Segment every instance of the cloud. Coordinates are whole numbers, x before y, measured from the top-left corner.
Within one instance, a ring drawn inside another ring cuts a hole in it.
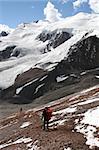
[[[75,10],[76,9],[80,7],[81,7],[81,5],[88,2],[88,0],[75,0],[77,1],[73,2],[73,6]]]
[[[73,2],[73,6],[75,10],[76,9],[80,7],[82,7],[80,6],[84,3],[88,3],[90,8],[92,9],[94,13],[99,13],[99,0],[75,0],[77,1]]]
[[[61,0],[59,1],[63,3],[61,4],[64,4],[68,2],[70,0]]]
[[[44,8],[44,14],[46,18],[46,20],[47,20],[51,22],[57,21],[62,19],[61,16],[62,18],[62,14],[58,12],[58,8],[57,10],[51,2],[48,2],[46,8]]]
[[[96,13],[99,13],[99,0],[89,0],[89,4],[91,9]]]

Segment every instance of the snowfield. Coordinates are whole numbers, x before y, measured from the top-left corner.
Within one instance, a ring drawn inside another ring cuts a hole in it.
[[[45,20],[41,20],[36,23],[34,22],[27,24],[24,23],[19,25],[15,30],[11,30],[10,34],[8,36],[4,37],[0,37],[0,47],[0,51],[2,51],[6,48],[10,46],[16,46],[14,49],[11,57],[5,61],[1,61],[0,64],[0,88],[4,89],[12,85],[14,82],[17,75],[22,73],[30,69],[30,68],[34,68],[34,66],[39,67],[45,69],[52,70],[57,64],[59,62],[63,59],[66,58],[70,47],[77,42],[87,33],[88,33],[85,38],[89,37],[90,36],[95,35],[99,38],[99,33],[98,29],[99,25],[99,14],[92,14],[80,13],[76,15],[71,17],[65,18],[61,20],[54,22],[50,22]],[[51,48],[51,51],[47,52],[48,53],[43,53],[44,49],[46,49],[46,45],[48,44],[48,40],[44,42],[43,42],[38,39],[37,40],[38,35],[42,33],[43,32],[50,33],[54,31],[56,31],[55,30],[60,33],[63,31],[67,32],[73,35],[71,38],[59,46],[55,48]],[[20,55],[17,57],[13,57],[13,53],[14,53],[18,50],[20,51]],[[5,26],[4,25],[4,29],[6,30],[9,28]],[[2,28],[0,25],[0,29],[2,30]],[[47,65],[46,64],[50,63],[51,64]]]

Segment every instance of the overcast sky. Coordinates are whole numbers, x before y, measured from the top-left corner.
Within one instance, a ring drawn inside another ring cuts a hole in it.
[[[74,15],[80,12],[93,13],[99,13],[99,0],[0,0],[0,24],[5,24],[9,26],[10,27],[14,28],[19,24],[24,22],[27,23],[38,20],[43,20],[43,19],[51,21],[56,21],[63,18]]]

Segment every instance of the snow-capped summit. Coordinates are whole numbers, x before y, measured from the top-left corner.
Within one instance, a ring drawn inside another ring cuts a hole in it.
[[[4,31],[8,33],[11,33],[14,29],[11,28],[6,25],[2,24],[0,24],[0,34],[3,30]]]

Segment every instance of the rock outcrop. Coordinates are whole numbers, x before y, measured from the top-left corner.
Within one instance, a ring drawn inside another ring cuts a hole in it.
[[[5,50],[0,51],[0,61],[5,60],[11,57],[11,54],[16,46],[14,44],[13,46],[9,46],[4,49]]]
[[[3,37],[8,35],[9,33],[5,31],[3,31],[0,33],[0,37],[1,35]]]
[[[54,30],[56,31],[50,32],[45,32],[47,31],[40,33],[42,34],[38,35],[39,36],[35,39],[39,39],[39,40],[44,42],[47,41],[48,41],[48,43],[46,47],[47,51],[50,51],[51,49],[51,47],[56,48],[57,47],[72,37],[72,34],[68,33],[69,32]]]

